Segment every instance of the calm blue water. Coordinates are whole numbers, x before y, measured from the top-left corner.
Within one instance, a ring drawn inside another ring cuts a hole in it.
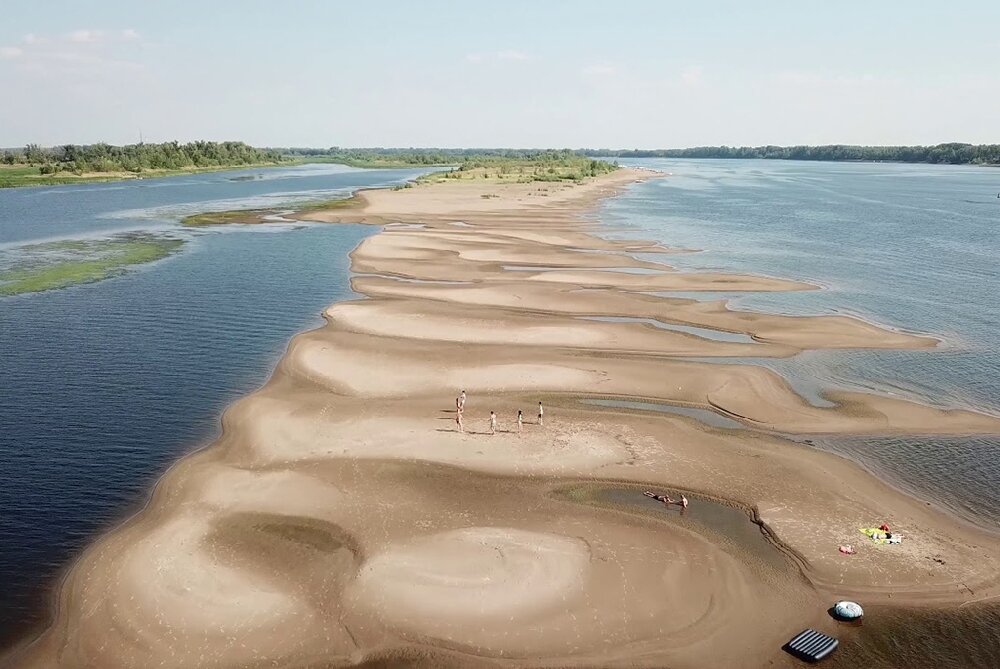
[[[347,196],[356,188],[395,184],[424,172],[417,170],[363,170],[334,164],[314,164],[294,167],[223,171],[204,174],[102,184],[7,189],[0,191],[0,249],[26,242],[71,237],[91,237],[132,230],[169,230],[175,228],[179,219],[192,213],[257,208],[274,208],[305,201]]]
[[[222,408],[264,382],[294,333],[321,324],[320,310],[334,301],[350,298],[348,252],[374,230],[366,226],[234,226],[195,231],[179,230],[178,217],[196,210],[346,194],[359,186],[393,184],[421,173],[413,170],[366,171],[334,166],[308,166],[304,168],[255,170],[119,184],[0,191],[0,243],[7,254],[16,254],[18,245],[41,238],[98,237],[124,229],[160,229],[187,240],[179,254],[99,283],[0,300],[0,624],[0,645],[45,615],[54,582],[71,559],[95,535],[143,504],[154,481],[177,457],[207,442],[216,433]],[[230,181],[243,175],[261,175],[252,181]]]
[[[808,398],[828,387],[893,394],[948,407],[964,406],[1000,414],[1000,265],[1000,170],[973,167],[773,161],[645,160],[628,162],[668,171],[674,176],[642,184],[604,205],[600,215],[620,236],[653,237],[669,245],[703,250],[697,253],[669,257],[667,262],[685,269],[756,273],[818,282],[824,290],[791,293],[707,294],[700,298],[730,297],[730,308],[797,314],[850,314],[903,330],[932,334],[945,341],[934,351],[858,351],[808,352],[786,361],[754,360],[790,377]],[[896,438],[884,439],[859,438],[817,443],[853,458],[898,485],[948,507],[975,522],[1000,530],[1000,438]],[[643,258],[663,262],[663,256],[647,255]]]

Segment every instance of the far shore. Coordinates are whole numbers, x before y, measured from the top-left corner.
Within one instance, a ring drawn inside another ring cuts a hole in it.
[[[703,358],[786,357],[814,349],[932,349],[938,340],[845,316],[796,316],[728,310],[725,302],[658,297],[652,291],[783,291],[816,289],[811,284],[760,275],[678,271],[668,263],[675,250],[651,241],[607,239],[591,215],[598,203],[660,173],[624,168],[576,183],[504,181],[498,178],[427,180],[405,188],[358,191],[349,201],[282,214],[285,219],[323,223],[369,223],[383,227],[351,252],[352,288],[364,297],[327,307],[324,327],[295,336],[267,384],[226,408],[218,441],[178,462],[157,484],[145,509],[89,547],[65,576],[50,627],[0,661],[19,668],[249,666],[626,666],[669,667],[798,666],[780,647],[805,627],[839,633],[827,610],[837,599],[857,599],[866,605],[948,609],[1000,599],[1000,536],[966,523],[883,482],[852,461],[786,439],[786,434],[999,434],[1000,418],[964,409],[942,409],[894,397],[860,392],[829,392],[830,406],[813,406],[774,371],[744,363],[714,364]],[[272,211],[200,214],[187,224],[264,223]],[[885,522],[905,538],[900,545],[876,545],[858,531]],[[592,400],[656,403],[689,412],[652,412]],[[643,491],[691,496],[690,508],[659,504]],[[464,389],[469,396],[458,423],[455,396]],[[725,428],[696,418],[703,414],[727,420]],[[637,260],[634,253],[657,253],[657,262]],[[500,417],[496,435],[489,424],[491,410]]]
[[[140,172],[123,171],[107,172],[59,172],[52,174],[39,174],[37,166],[8,166],[0,165],[0,188],[13,188],[95,183],[102,183],[143,179],[152,179],[175,176],[234,170],[289,166],[304,164],[301,162],[290,162],[286,163],[262,163],[199,167],[192,166],[178,169],[147,169]]]

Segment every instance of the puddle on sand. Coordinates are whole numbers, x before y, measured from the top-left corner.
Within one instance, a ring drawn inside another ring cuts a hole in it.
[[[752,337],[744,333],[736,333],[706,328],[668,323],[654,319],[635,317],[582,316],[578,318],[585,320],[614,323],[639,323],[648,324],[658,328],[690,334],[703,338],[718,341],[740,343],[755,343]]]
[[[397,223],[388,223],[383,226],[385,229],[394,230],[409,230],[424,229],[427,227],[423,224],[415,223]]]
[[[658,275],[670,271],[670,268],[666,267],[662,270],[647,268],[625,267],[590,267],[582,268],[570,265],[564,266],[542,266],[520,265],[503,265],[501,268],[507,271],[522,271],[526,272],[531,271],[543,272],[548,271],[591,271],[611,273]]]
[[[722,414],[706,409],[645,401],[596,398],[585,398],[578,401],[583,404],[608,408],[630,409],[644,411],[652,411],[677,415],[692,418],[709,426],[724,429],[753,429],[743,423]]]
[[[675,505],[666,505],[643,494],[644,489],[678,499],[682,492],[675,489],[629,484],[582,483],[557,490],[556,495],[572,501],[606,506],[649,514],[709,538],[725,547],[736,557],[758,566],[762,565],[778,571],[798,570],[793,562],[767,538],[746,512],[736,507],[690,493],[684,493],[690,502],[687,510]]]
[[[746,293],[725,291],[720,291],[706,290],[704,291],[657,291],[645,293],[651,295],[661,297],[681,299],[690,299],[698,301],[735,300],[746,297]]]
[[[355,277],[367,277],[374,278],[389,279],[402,282],[418,284],[458,285],[469,285],[473,282],[464,281],[442,280],[437,280],[421,279],[402,277],[394,275],[371,273],[362,273],[358,272],[351,275]]]

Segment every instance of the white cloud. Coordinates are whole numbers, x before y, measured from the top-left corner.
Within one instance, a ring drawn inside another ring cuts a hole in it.
[[[595,64],[584,67],[581,71],[581,73],[587,76],[604,76],[613,75],[618,73],[618,68],[612,65],[604,63],[605,64]]]
[[[799,86],[830,86],[834,85],[859,86],[879,82],[879,78],[869,73],[858,75],[849,75],[797,70],[786,70],[772,76],[773,80],[780,84]]]
[[[691,86],[699,84],[703,78],[703,69],[699,66],[693,66],[683,70],[680,76],[681,82],[686,85]]]
[[[480,54],[466,54],[466,61],[472,63],[479,63],[483,61],[483,56]]]
[[[497,52],[496,56],[498,60],[515,61],[523,61],[530,60],[530,56],[522,51],[512,50],[504,50]]]
[[[76,43],[95,43],[101,41],[104,36],[104,32],[100,31],[82,29],[74,31],[69,34],[69,41]]]
[[[102,75],[109,71],[138,70],[143,67],[130,59],[135,45],[141,43],[141,35],[132,28],[110,32],[101,30],[81,29],[56,36],[37,35],[33,33],[25,34],[19,43],[11,45],[0,45],[0,59],[14,62],[14,67],[37,74]]]

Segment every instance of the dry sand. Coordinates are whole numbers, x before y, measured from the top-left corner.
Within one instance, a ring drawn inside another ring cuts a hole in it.
[[[587,208],[648,173],[624,170],[580,185],[448,183],[360,194],[361,208],[307,213],[307,220],[373,222],[387,226],[353,251],[354,287],[370,299],[337,304],[326,310],[327,326],[296,337],[267,385],[226,410],[223,435],[211,447],[183,459],[160,481],[146,509],[90,547],[66,575],[52,626],[6,659],[15,667],[643,666],[658,667],[791,666],[779,646],[806,625],[833,631],[825,609],[846,595],[871,603],[954,606],[997,596],[1000,540],[892,489],[848,461],[784,439],[781,433],[997,433],[1000,419],[969,411],[946,411],[895,398],[857,393],[831,393],[829,407],[814,407],[773,372],[746,364],[712,364],[684,358],[788,356],[815,348],[926,348],[936,341],[840,316],[795,317],[732,311],[723,303],[656,297],[643,290],[807,290],[814,286],[760,276],[686,273],[629,257],[628,251],[674,253],[654,243],[610,241],[597,237]],[[679,517],[676,509],[642,507],[644,486],[692,496],[691,520],[714,499],[742,508],[768,531],[762,548],[748,548],[725,526],[710,530]],[[715,412],[754,429],[721,430],[680,415],[584,407],[580,397],[634,398]],[[865,544],[856,528],[884,520],[907,536],[900,547]],[[565,492],[567,484],[624,489],[636,502],[606,504]],[[454,396],[463,388],[470,392],[461,435],[454,424]],[[501,416],[499,435],[487,434],[489,410]],[[546,402],[546,426],[535,425],[537,401]],[[521,435],[513,422],[518,408],[528,417]],[[855,557],[837,553],[842,542],[858,546]]]

